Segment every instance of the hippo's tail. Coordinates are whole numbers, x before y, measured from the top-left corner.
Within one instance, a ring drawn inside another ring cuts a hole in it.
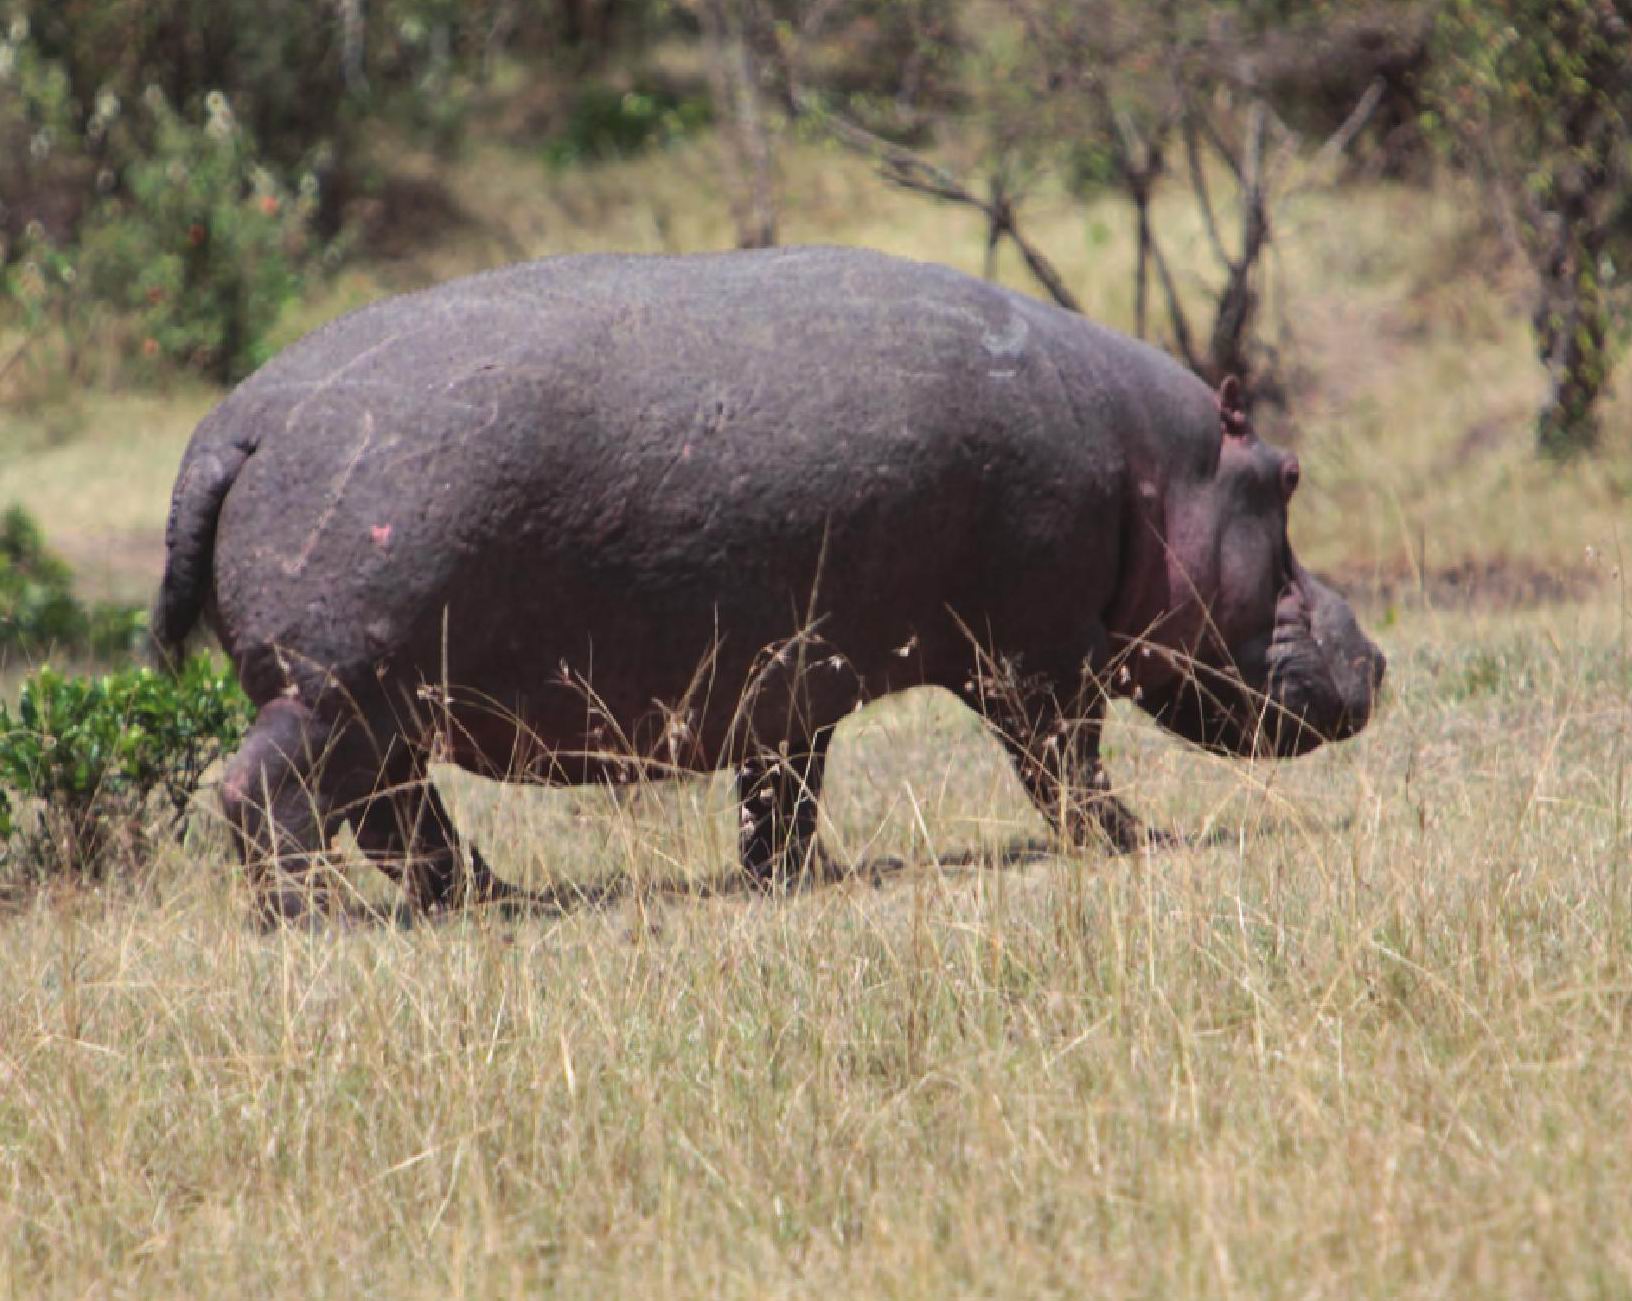
[[[166,561],[162,581],[149,617],[149,639],[152,656],[159,665],[173,669],[178,666],[187,641],[199,622],[213,581],[213,553],[218,520],[223,501],[254,448],[254,443],[212,439],[202,430],[186,454],[172,496],[166,531]]]

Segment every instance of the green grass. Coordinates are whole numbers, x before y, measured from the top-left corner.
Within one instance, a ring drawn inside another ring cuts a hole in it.
[[[266,1292],[718,1294],[1584,1294],[1632,1287],[1632,740],[1632,626],[1611,602],[1462,621],[1411,614],[1387,635],[1395,681],[1389,708],[1364,738],[1295,764],[1246,766],[1198,757],[1119,714],[1112,759],[1144,813],[1199,843],[1146,857],[1048,856],[1017,864],[965,851],[1027,843],[1043,831],[990,742],[943,697],[910,695],[858,716],[837,740],[827,835],[849,855],[907,854],[909,867],[781,899],[682,896],[658,888],[677,862],[705,878],[727,871],[727,816],[719,786],[700,782],[629,798],[455,784],[462,816],[513,874],[637,885],[616,904],[555,919],[260,935],[245,925],[246,897],[209,828],[128,890],[38,898],[6,924],[0,1038],[0,1273],[16,1292]]]

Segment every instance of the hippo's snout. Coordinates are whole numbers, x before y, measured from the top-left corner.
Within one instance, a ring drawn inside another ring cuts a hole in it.
[[[1325,583],[1306,572],[1300,576],[1300,587],[1310,615],[1309,624],[1318,660],[1330,678],[1330,697],[1323,708],[1313,708],[1309,720],[1320,740],[1343,741],[1363,730],[1373,716],[1387,669],[1386,655],[1363,633],[1349,603]],[[1331,719],[1328,727],[1318,726],[1323,717]]]
[[[1387,666],[1383,652],[1363,633],[1348,602],[1322,581],[1295,567],[1276,605],[1273,626],[1227,656],[1221,667],[1198,663],[1166,692],[1146,697],[1145,706],[1164,727],[1209,750],[1237,755],[1295,757],[1326,743],[1345,740],[1363,730],[1375,712]]]
[[[1366,727],[1376,711],[1387,667],[1386,658],[1378,648],[1368,644],[1364,651],[1351,657],[1343,670],[1333,672],[1334,679],[1341,684],[1336,694],[1338,703],[1329,728],[1317,733],[1317,741],[1341,741],[1353,737]]]
[[[1345,735],[1352,735],[1363,729],[1375,711],[1387,670],[1387,659],[1379,647],[1367,641],[1364,652],[1351,658],[1351,668],[1366,684],[1362,700],[1350,710],[1351,723]]]
[[[1324,582],[1300,568],[1295,571],[1277,607],[1276,624],[1269,646],[1261,725],[1249,739],[1248,752],[1289,757],[1304,754],[1324,743],[1346,740],[1364,729],[1374,713],[1386,671],[1386,656],[1362,631],[1348,602]]]

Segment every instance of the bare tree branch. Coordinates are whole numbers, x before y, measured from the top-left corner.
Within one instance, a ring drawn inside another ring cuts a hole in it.
[[[1147,336],[1148,307],[1148,269],[1153,241],[1150,227],[1148,195],[1135,196],[1137,231],[1137,247],[1135,281],[1135,335],[1142,339]]]
[[[1070,292],[1049,260],[1023,236],[1013,222],[1011,216],[1004,229],[1015,245],[1033,276],[1039,281],[1058,305],[1070,311],[1081,313],[1082,307]]]
[[[953,173],[910,150],[886,140],[837,113],[794,84],[788,96],[797,115],[821,126],[847,147],[876,161],[884,178],[892,184],[945,201],[975,208],[986,216],[991,239],[1006,237],[1013,242],[1030,272],[1059,306],[1080,314],[1080,305],[1050,261],[1021,231],[1011,202],[1005,195],[999,203],[975,193]]]
[[[1255,99],[1249,109],[1240,189],[1241,223],[1243,235],[1243,246],[1239,260],[1231,264],[1232,270],[1239,264],[1249,264],[1254,261],[1267,231],[1262,167],[1264,138],[1268,119],[1267,109],[1262,100]]]
[[[1316,153],[1312,165],[1317,169],[1328,165],[1347,150],[1349,146],[1369,122],[1382,100],[1387,88],[1386,81],[1381,77],[1374,79],[1340,127],[1327,139]]]
[[[1195,117],[1195,121],[1209,143],[1224,161],[1239,183],[1242,175],[1242,164],[1235,151],[1223,137],[1208,115],[1197,113]]]
[[[989,217],[987,238],[983,271],[984,279],[995,280],[997,269],[997,256],[1004,233],[1003,224]],[[1000,170],[993,173],[988,181],[989,201],[993,211],[1001,212],[1009,210],[1009,200],[1004,176]]]
[[[1184,142],[1192,189],[1203,217],[1204,225],[1216,257],[1227,266],[1231,261],[1221,238],[1200,152],[1198,131],[1193,113],[1186,112],[1182,125],[1182,137]]]
[[[1152,235],[1150,243],[1150,253],[1156,267],[1166,300],[1176,344],[1185,363],[1192,371],[1205,376],[1209,370],[1205,358],[1199,357],[1195,350],[1188,320],[1179,297],[1176,285],[1165,257]]]
[[[1386,92],[1386,83],[1379,77],[1371,83],[1340,126],[1318,149],[1305,168],[1300,169],[1300,179],[1283,192],[1282,199],[1302,193],[1325,175],[1332,165],[1349,147],[1373,117]]]

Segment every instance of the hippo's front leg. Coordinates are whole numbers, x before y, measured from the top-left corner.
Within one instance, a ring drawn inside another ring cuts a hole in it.
[[[815,842],[819,796],[832,728],[823,728],[776,750],[762,750],[750,755],[737,770],[736,785],[740,811],[739,859],[750,880],[763,888],[790,882],[820,860]]]
[[[1009,698],[1003,705],[986,707],[986,720],[1008,751],[1029,797],[1069,845],[1109,844],[1116,852],[1129,852],[1166,838],[1162,833],[1148,828],[1112,791],[1098,751],[1105,704],[1102,696],[1082,713],[1066,712],[1053,691],[1035,691],[1023,699]]]

